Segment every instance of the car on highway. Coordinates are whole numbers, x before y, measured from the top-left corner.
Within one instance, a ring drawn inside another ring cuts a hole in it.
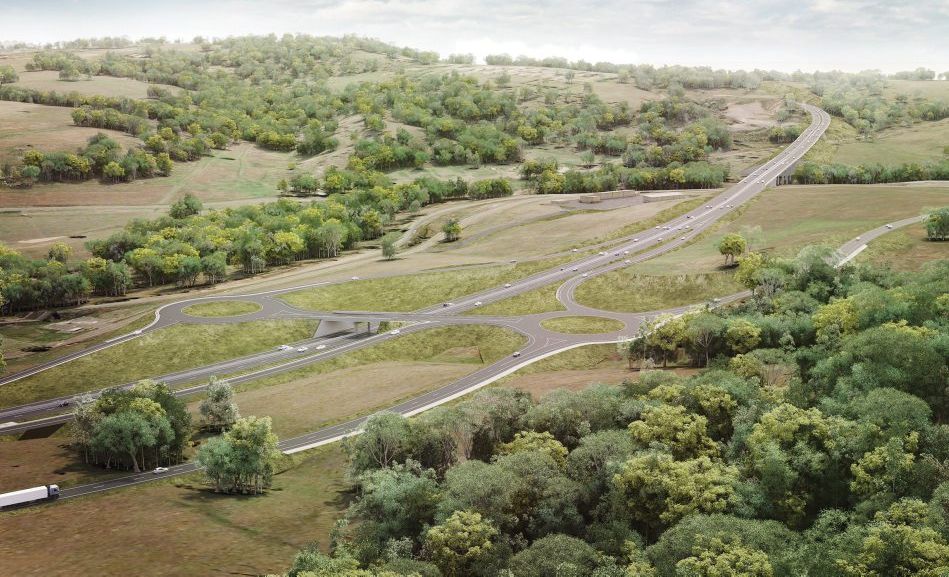
[[[511,283],[505,283],[505,288],[510,288],[512,286]]]
[[[662,242],[662,238],[660,235],[660,237],[656,239],[656,242]]]
[[[626,264],[631,264],[631,260],[629,259],[627,259],[623,262]]]
[[[65,407],[69,406],[71,402],[68,400],[64,400],[57,405],[60,407]]]
[[[482,301],[476,301],[473,305],[477,307],[482,306]],[[563,270],[562,268],[561,270]]]
[[[578,252],[578,250],[579,249],[576,248],[572,249],[572,252]]]
[[[765,179],[761,179],[760,178],[759,183],[764,183],[765,181]]]
[[[623,253],[625,255],[627,255],[631,252],[628,250],[624,250]],[[637,241],[639,240],[637,239],[633,239]]]
[[[894,228],[892,224],[887,224],[886,227],[888,229],[892,229]]]
[[[519,351],[515,352],[514,352],[512,356],[516,358],[517,357],[521,356],[521,352]]]
[[[391,335],[396,335],[400,334],[400,330],[398,329],[394,329],[388,332]]]
[[[684,236],[680,238],[682,239],[680,240],[684,240],[683,241],[687,239],[688,238]]]
[[[138,335],[142,334],[143,330],[142,329],[138,329],[134,331],[130,334],[136,335]]]
[[[600,251],[598,254],[601,256],[605,256],[607,253],[603,251]]]
[[[308,347],[302,346],[301,347],[297,347],[296,350],[298,352],[304,352],[308,351]]]
[[[656,230],[660,230],[661,228],[660,226],[656,226],[655,228]]]
[[[588,277],[588,273],[582,273],[582,277]]]
[[[578,267],[573,267],[572,270],[573,271],[575,272],[578,271]]]
[[[160,474],[164,473],[168,471],[168,468],[159,466],[160,467],[156,467],[153,471],[152,470],[153,474]]]
[[[639,239],[637,238],[635,238],[634,237],[633,242],[639,242]]]
[[[691,219],[694,217],[691,215],[687,215],[686,219],[687,217],[687,219]]]
[[[326,345],[322,344],[315,346],[316,351],[317,350],[322,350],[326,348]]]
[[[862,239],[860,238],[862,237],[859,236],[855,237],[855,240],[859,240],[858,241]]]
[[[290,349],[294,348],[289,345],[284,344],[277,347],[278,350],[283,351],[292,350]]]
[[[705,205],[707,206],[704,208],[710,209],[714,207],[711,205]]]
[[[448,307],[453,306],[453,303],[449,302],[444,302],[442,306],[444,307]]]
[[[352,276],[351,279],[352,280],[354,281],[359,280],[359,277],[357,276]]]

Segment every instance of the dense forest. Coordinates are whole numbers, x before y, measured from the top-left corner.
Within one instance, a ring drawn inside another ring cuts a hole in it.
[[[792,259],[770,259],[754,252],[740,260],[740,275],[754,296],[727,309],[698,311],[660,323],[659,328],[629,343],[626,352],[643,368],[638,377],[619,386],[597,385],[578,391],[558,390],[535,402],[526,392],[491,387],[467,400],[408,419],[387,412],[372,417],[363,434],[347,442],[355,499],[333,534],[329,556],[312,547],[297,555],[288,576],[348,576],[377,575],[561,577],[570,575],[695,577],[850,576],[941,576],[949,564],[949,429],[946,425],[949,345],[949,261],[933,262],[920,273],[906,275],[867,266],[831,267],[829,250],[811,246]],[[688,377],[650,368],[666,356],[705,370]]]

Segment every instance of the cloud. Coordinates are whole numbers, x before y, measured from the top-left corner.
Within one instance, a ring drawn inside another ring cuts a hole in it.
[[[0,25],[0,40],[48,41],[93,36],[125,34],[132,37],[164,35],[170,38],[277,33],[306,33],[320,35],[358,34],[440,53],[471,52],[480,57],[495,52],[636,63],[708,65],[721,68],[840,69],[858,70],[869,68],[892,70],[926,66],[943,69],[949,48],[949,2],[942,0],[761,0],[750,2],[715,0],[279,0],[175,0],[137,5],[132,11],[123,0],[35,0],[4,8]]]

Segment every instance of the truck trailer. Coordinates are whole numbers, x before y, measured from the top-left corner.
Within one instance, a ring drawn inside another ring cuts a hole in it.
[[[58,498],[60,491],[58,485],[51,484],[0,494],[0,508],[5,508],[43,500],[52,500]]]

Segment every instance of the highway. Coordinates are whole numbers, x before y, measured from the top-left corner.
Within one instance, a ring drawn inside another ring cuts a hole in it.
[[[145,328],[1,379],[0,386],[26,377],[161,328],[180,323],[226,323],[265,319],[307,318],[344,321],[393,321],[409,323],[395,331],[373,334],[347,334],[309,339],[293,346],[307,346],[308,352],[269,351],[153,378],[173,385],[201,381],[213,375],[242,373],[226,380],[236,384],[292,370],[406,334],[438,326],[458,324],[491,324],[505,327],[525,335],[527,342],[518,355],[508,357],[441,388],[413,398],[387,409],[408,416],[442,404],[493,382],[522,367],[546,357],[581,345],[614,342],[635,334],[643,322],[663,313],[681,314],[691,306],[646,313],[620,313],[591,309],[575,302],[573,294],[577,286],[592,277],[656,257],[686,244],[725,216],[775,182],[776,178],[811,148],[829,126],[830,115],[816,107],[803,105],[813,118],[809,127],[789,147],[705,204],[655,228],[615,241],[609,249],[501,286],[409,313],[385,312],[309,311],[296,308],[277,298],[281,294],[330,283],[317,283],[258,293],[186,299],[157,308],[153,322]],[[467,310],[558,282],[557,297],[568,310],[517,317],[462,316]],[[76,395],[0,410],[0,435],[68,421],[72,414],[45,416],[26,422],[21,421],[64,409],[63,403],[75,403]],[[625,324],[622,330],[598,335],[570,335],[548,331],[540,325],[545,319],[586,313],[616,319]],[[359,432],[366,416],[281,441],[278,448],[288,454],[329,443]],[[190,463],[171,467],[165,474],[142,473],[62,490],[61,498],[69,498],[195,471],[197,466]],[[183,309],[195,303],[230,300],[253,301],[262,307],[257,312],[237,317],[199,318],[184,314]],[[870,240],[892,229],[885,226],[869,232],[839,248],[840,260],[852,258]],[[199,393],[207,385],[203,383],[176,390],[178,396]],[[742,293],[718,299],[717,306],[746,295]],[[891,224],[894,228],[920,220],[916,217]]]

